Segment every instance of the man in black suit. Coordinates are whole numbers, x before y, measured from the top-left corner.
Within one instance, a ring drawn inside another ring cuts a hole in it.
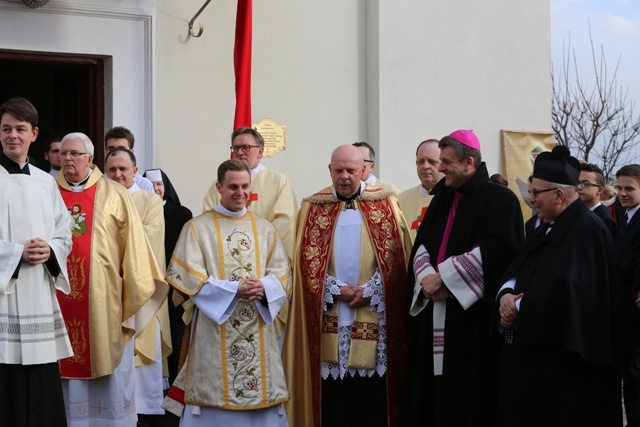
[[[624,356],[627,361],[623,366],[623,389],[626,415],[629,427],[640,427],[640,299],[639,295],[640,287],[640,215],[638,211],[640,207],[640,164],[624,165],[616,174],[617,179],[618,199],[625,210],[623,217],[619,219],[615,239],[618,255],[620,259],[620,275],[622,280],[623,304],[627,332],[625,336],[626,343]]]
[[[603,193],[605,185],[605,179],[602,171],[597,165],[588,163],[581,163],[580,172],[577,188],[579,197],[591,211],[597,215],[605,224],[614,237],[616,226],[612,216],[611,211],[600,202],[600,198]]]
[[[529,204],[532,208],[532,217],[526,221],[525,226],[525,235],[528,239],[532,235],[535,229],[539,226],[541,222],[538,216],[537,211],[537,207],[535,203],[535,197],[532,191],[532,185],[533,175],[528,176],[528,196]]]

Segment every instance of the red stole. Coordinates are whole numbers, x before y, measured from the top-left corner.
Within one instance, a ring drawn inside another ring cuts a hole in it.
[[[389,426],[400,425],[399,410],[403,396],[402,383],[402,368],[404,353],[404,311],[405,306],[406,256],[403,244],[403,236],[397,220],[393,206],[388,198],[376,200],[364,198],[357,198],[357,204],[374,249],[376,260],[381,272],[385,295],[387,334],[387,375],[386,373]],[[311,372],[315,425],[320,425],[321,379],[321,360],[320,353],[323,310],[324,286],[329,261],[332,250],[334,232],[342,203],[337,201],[328,203],[310,203],[301,238],[301,243],[304,253],[300,254],[302,275],[305,279],[304,297],[308,315],[308,328],[311,365]]]
[[[92,377],[92,363],[90,327],[91,320],[90,311],[90,290],[92,237],[95,196],[98,184],[79,192],[73,192],[60,187],[61,195],[74,221],[72,230],[73,248],[68,258],[67,262],[71,291],[67,296],[58,290],[57,295],[74,353],[74,355],[59,362],[62,377],[79,379]]]

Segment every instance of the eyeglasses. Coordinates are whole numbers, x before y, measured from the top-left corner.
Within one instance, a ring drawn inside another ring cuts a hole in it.
[[[71,151],[60,150],[59,152],[59,156],[61,157],[65,157],[68,155],[72,156],[70,157],[76,158],[82,155],[88,154],[87,152]]]
[[[255,145],[240,145],[236,146],[231,146],[230,148],[232,152],[237,152],[241,150],[245,153],[249,152],[251,148],[261,148],[261,146]]]
[[[585,181],[579,181],[576,186],[580,186],[588,188],[591,187],[603,187],[595,183],[593,183],[587,180],[583,180]]]
[[[536,198],[542,193],[553,191],[559,189],[554,187],[554,188],[545,189],[541,190],[531,190],[530,193],[531,194]]]

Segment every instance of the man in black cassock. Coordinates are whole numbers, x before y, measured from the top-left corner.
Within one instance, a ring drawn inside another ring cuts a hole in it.
[[[441,139],[440,170],[445,176],[431,191],[434,197],[418,231],[409,264],[408,279],[411,305],[407,328],[406,391],[405,426],[492,426],[495,406],[495,373],[497,345],[490,340],[493,299],[503,273],[523,243],[523,219],[519,203],[514,193],[507,188],[490,182],[486,166],[481,161],[479,140],[472,131],[459,130]]]
[[[580,165],[565,146],[557,146],[550,152],[539,154],[534,165],[532,192],[535,196],[539,217],[543,222],[505,273],[505,282],[497,297],[500,329],[504,334],[501,358],[497,423],[498,427],[557,426],[622,426],[620,369],[620,292],[618,288],[618,269],[613,238],[604,223],[579,200],[576,188]]]

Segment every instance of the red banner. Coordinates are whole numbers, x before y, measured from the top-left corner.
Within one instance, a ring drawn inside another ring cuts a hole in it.
[[[235,88],[236,92],[236,106],[234,124],[234,130],[240,127],[251,127],[251,72],[252,50],[252,0],[238,0],[236,20],[236,27],[234,57],[234,68],[236,80]]]

